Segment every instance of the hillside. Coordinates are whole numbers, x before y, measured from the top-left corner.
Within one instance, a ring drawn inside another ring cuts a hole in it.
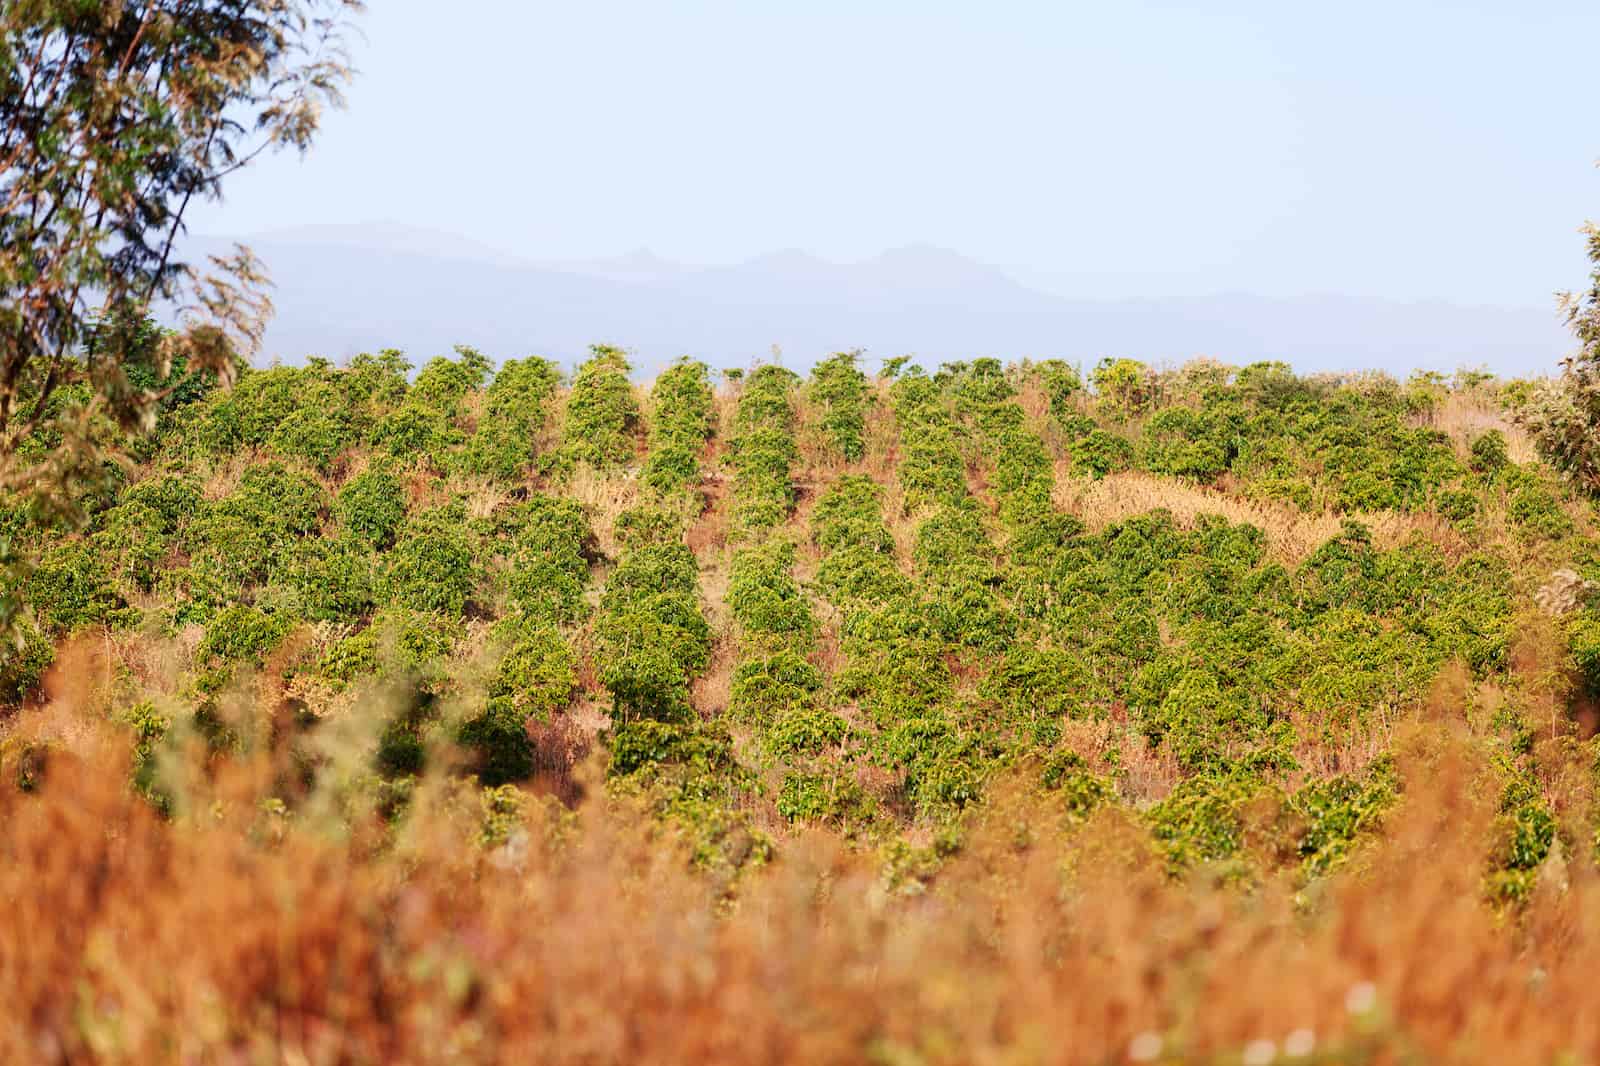
[[[1528,385],[1478,374],[1299,376],[1282,364],[1096,367],[981,359],[870,377],[847,352],[801,375],[773,364],[720,372],[684,358],[641,386],[621,351],[598,347],[570,377],[538,357],[493,364],[469,348],[411,369],[397,352],[249,371],[227,392],[195,379],[173,393],[154,432],[87,498],[84,533],[42,529],[17,505],[3,510],[6,536],[42,559],[20,592],[35,620],[0,682],[0,892],[9,910],[1,957],[0,1059],[49,1039],[59,1061],[135,1061],[192,1043],[192,1061],[602,1061],[1272,1061],[1367,1062],[1471,1057],[1591,1061],[1600,1037],[1579,1023],[1599,948],[1593,695],[1600,690],[1598,515],[1541,463],[1511,417]]]

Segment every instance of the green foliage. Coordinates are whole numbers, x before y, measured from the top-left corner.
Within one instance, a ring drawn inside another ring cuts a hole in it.
[[[1048,399],[1051,413],[1058,419],[1066,419],[1073,413],[1075,400],[1083,389],[1082,377],[1078,368],[1057,359],[1043,360],[1032,368],[1043,388]]]
[[[1095,428],[1071,440],[1068,449],[1074,472],[1080,471],[1096,479],[1102,478],[1111,473],[1127,469],[1133,462],[1134,448],[1125,438],[1106,430]]]
[[[346,536],[337,538],[301,540],[288,550],[276,575],[280,587],[289,593],[297,615],[311,621],[359,620],[377,604],[379,590],[375,557],[368,543]],[[263,591],[258,600],[268,598],[271,589]]]
[[[643,473],[644,481],[658,492],[665,494],[690,485],[698,478],[700,453],[713,428],[713,399],[708,369],[704,363],[683,358],[677,361],[658,378],[652,391],[653,416],[650,440],[650,452]]]
[[[259,664],[266,654],[276,648],[292,627],[292,620],[280,614],[268,614],[254,607],[235,605],[219,611],[209,624],[197,651],[199,661],[218,660],[229,662],[253,662]]]
[[[537,357],[523,360],[508,360],[499,368],[485,394],[483,414],[475,431],[468,439],[460,460],[462,468],[468,472],[505,481],[517,480],[534,459],[537,435],[548,417],[548,406],[560,380],[559,371],[552,362]]]
[[[1508,444],[1504,435],[1500,430],[1490,430],[1475,437],[1470,445],[1471,466],[1474,471],[1486,475],[1492,475],[1506,466],[1509,462]]]
[[[865,437],[866,415],[868,404],[868,384],[866,375],[857,367],[860,351],[838,352],[814,366],[810,376],[809,395],[822,412],[819,426],[832,446],[849,462],[859,462],[864,458],[866,446]]]
[[[47,634],[31,621],[24,619],[17,627],[10,646],[0,649],[0,707],[14,705],[34,691],[55,659],[54,643]]]
[[[87,624],[129,625],[137,621],[140,612],[128,606],[112,585],[109,569],[88,540],[71,540],[57,545],[43,554],[25,586],[24,598],[41,624],[49,631],[62,635]]]
[[[1555,494],[1535,477],[1525,475],[1518,479],[1520,486],[1513,491],[1508,506],[1508,513],[1512,520],[1520,526],[1526,535],[1546,539],[1558,539],[1572,532],[1573,523]]]
[[[1532,777],[1508,766],[1509,778],[1502,792],[1497,827],[1499,838],[1491,858],[1493,864],[1486,887],[1491,898],[1503,903],[1523,903],[1529,898],[1536,883],[1538,869],[1549,854],[1556,840],[1557,821]]]
[[[496,785],[526,777],[533,769],[535,753],[526,729],[529,720],[546,721],[568,704],[576,688],[575,659],[567,644],[554,629],[540,628],[521,633],[503,656],[488,686],[486,703],[481,712],[460,725],[458,742],[474,750],[474,771],[485,784]]]
[[[791,394],[799,379],[792,372],[774,365],[757,367],[745,384],[737,411],[730,446],[730,458],[735,471],[733,512],[736,525],[746,532],[760,532],[776,526],[786,518],[795,498],[789,472],[799,456],[794,442]]]
[[[337,496],[336,513],[343,528],[382,550],[391,545],[406,514],[406,492],[400,478],[386,467],[378,466],[359,474],[344,485]]]
[[[613,466],[628,462],[634,455],[633,435],[640,416],[628,376],[630,367],[621,349],[597,345],[591,348],[591,358],[580,367],[574,380],[567,404],[563,456],[567,462],[584,462],[597,467]]]
[[[641,719],[613,728],[609,739],[611,756],[608,771],[612,776],[625,776],[673,763],[691,767],[705,775],[727,768],[732,763],[731,746],[726,735],[685,724]]]
[[[480,387],[488,376],[492,364],[483,355],[470,347],[456,345],[457,359],[453,360],[441,356],[429,361],[418,374],[407,397],[409,401],[440,413],[450,420],[454,418],[468,393]]]
[[[735,555],[730,583],[726,598],[747,644],[752,647],[784,646],[801,649],[809,647],[817,628],[808,603],[791,573],[794,563],[794,546],[788,542],[774,539],[756,547],[743,549]]]
[[[327,679],[344,684],[378,672],[380,665],[378,637],[379,629],[370,626],[365,630],[342,639],[331,645],[319,660],[316,669],[318,675]]]
[[[637,545],[619,561],[602,596],[595,632],[602,682],[613,695],[613,720],[621,723],[644,717],[666,722],[687,720],[692,714],[688,699],[689,680],[707,666],[712,635],[697,603],[697,568],[693,554],[679,542],[656,542]]]
[[[589,524],[580,507],[572,501],[537,494],[501,514],[501,534],[510,538],[509,567],[506,584],[513,611],[530,623],[565,624],[578,621],[585,609],[584,594],[588,579]]]
[[[1585,693],[1592,698],[1600,696],[1600,616],[1589,610],[1584,610],[1574,615],[1568,622],[1567,645],[1580,682]]]
[[[460,616],[479,585],[481,573],[474,545],[465,528],[464,516],[453,509],[419,515],[408,522],[387,561],[383,581],[387,601],[415,611],[435,613],[451,617]]]
[[[1361,834],[1373,829],[1396,798],[1398,783],[1391,763],[1384,760],[1368,770],[1364,782],[1342,775],[1306,785],[1291,798],[1290,807],[1305,823],[1298,847],[1307,877],[1321,876],[1344,860]]]
[[[1233,858],[1245,842],[1245,809],[1266,790],[1258,776],[1245,770],[1217,775],[1200,775],[1183,779],[1164,800],[1150,808],[1146,815],[1152,834],[1161,846],[1170,868],[1176,871],[1199,863],[1216,862]]]
[[[1154,398],[1153,376],[1145,364],[1132,359],[1107,357],[1097,364],[1091,374],[1091,383],[1095,391],[1098,405],[1106,412],[1123,417],[1139,414],[1149,406]]]
[[[245,448],[267,448],[282,456],[302,460],[321,470],[328,470],[337,456],[360,440],[353,410],[340,381],[340,375],[324,361],[314,360],[304,367],[279,367],[243,373],[232,390],[214,393],[201,408],[198,436],[201,445],[215,456],[231,455]]]
[[[1069,750],[1051,753],[1043,768],[1041,782],[1045,788],[1057,794],[1067,815],[1075,820],[1085,818],[1097,808],[1114,800],[1115,790],[1111,782],[1091,771],[1081,756]]]
[[[1209,481],[1228,470],[1237,455],[1234,420],[1215,408],[1199,412],[1181,407],[1168,407],[1154,414],[1144,425],[1143,464],[1149,471]]]
[[[876,803],[847,773],[832,771],[817,773],[794,772],[784,778],[776,803],[779,814],[789,821],[827,824],[847,831],[869,824],[876,816]]]

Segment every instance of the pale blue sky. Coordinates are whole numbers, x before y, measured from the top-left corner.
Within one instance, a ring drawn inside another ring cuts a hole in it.
[[[543,261],[606,256],[641,247],[691,263],[723,263],[786,247],[847,261],[910,242],[946,246],[1071,297],[1188,296],[1234,289],[1270,295],[1333,292],[1398,299],[1547,307],[1552,290],[1581,284],[1585,271],[1577,225],[1600,212],[1600,123],[1595,122],[1600,6],[1593,3],[1189,3],[851,2],[763,3],[372,0],[348,111],[333,115],[309,159],[273,158],[232,183],[228,201],[195,214],[195,232],[247,234],[290,225],[388,220],[449,230]]]

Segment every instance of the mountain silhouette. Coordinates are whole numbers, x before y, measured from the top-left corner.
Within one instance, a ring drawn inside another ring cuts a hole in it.
[[[1503,374],[1543,374],[1552,370],[1570,343],[1553,310],[1384,302],[1339,295],[1280,299],[1237,293],[1182,299],[1074,300],[1028,288],[1001,271],[948,250],[919,244],[892,249],[860,262],[835,263],[799,250],[779,250],[732,265],[704,267],[675,263],[642,249],[614,259],[547,262],[443,232],[381,223],[340,226],[306,226],[244,239],[270,268],[276,312],[259,359],[296,363],[317,354],[337,361],[361,351],[400,347],[418,363],[461,342],[498,358],[540,354],[571,364],[594,342],[630,349],[639,372],[648,374],[680,354],[692,354],[717,366],[742,366],[779,348],[786,363],[800,370],[836,349],[862,348],[876,358],[910,354],[926,365],[974,357],[1058,357],[1090,366],[1104,356],[1126,356],[1169,365],[1202,355],[1237,364],[1279,358],[1304,371],[1380,368],[1396,371],[1484,366]],[[195,238],[183,249],[191,259],[233,243],[221,238]]]

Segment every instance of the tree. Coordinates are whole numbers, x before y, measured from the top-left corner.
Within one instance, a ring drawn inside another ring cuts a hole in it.
[[[198,200],[219,199],[225,179],[269,149],[308,149],[326,107],[342,104],[341,90],[351,74],[344,43],[362,0],[6,0],[0,7],[0,490],[30,496],[35,512],[55,520],[78,521],[76,495],[102,469],[117,432],[149,427],[169,386],[172,360],[229,381],[240,358],[254,352],[270,310],[264,273],[246,248],[212,259],[205,273],[174,255],[188,207]],[[148,316],[156,305],[179,308],[181,327],[151,335]],[[0,586],[0,633],[18,611],[10,580]]]
[[[1583,228],[1593,269],[1588,290],[1582,293],[1562,293],[1559,298],[1563,315],[1577,338],[1579,349],[1563,361],[1561,378],[1540,385],[1518,417],[1528,427],[1543,457],[1588,492],[1600,494],[1600,226],[1590,223]]]

